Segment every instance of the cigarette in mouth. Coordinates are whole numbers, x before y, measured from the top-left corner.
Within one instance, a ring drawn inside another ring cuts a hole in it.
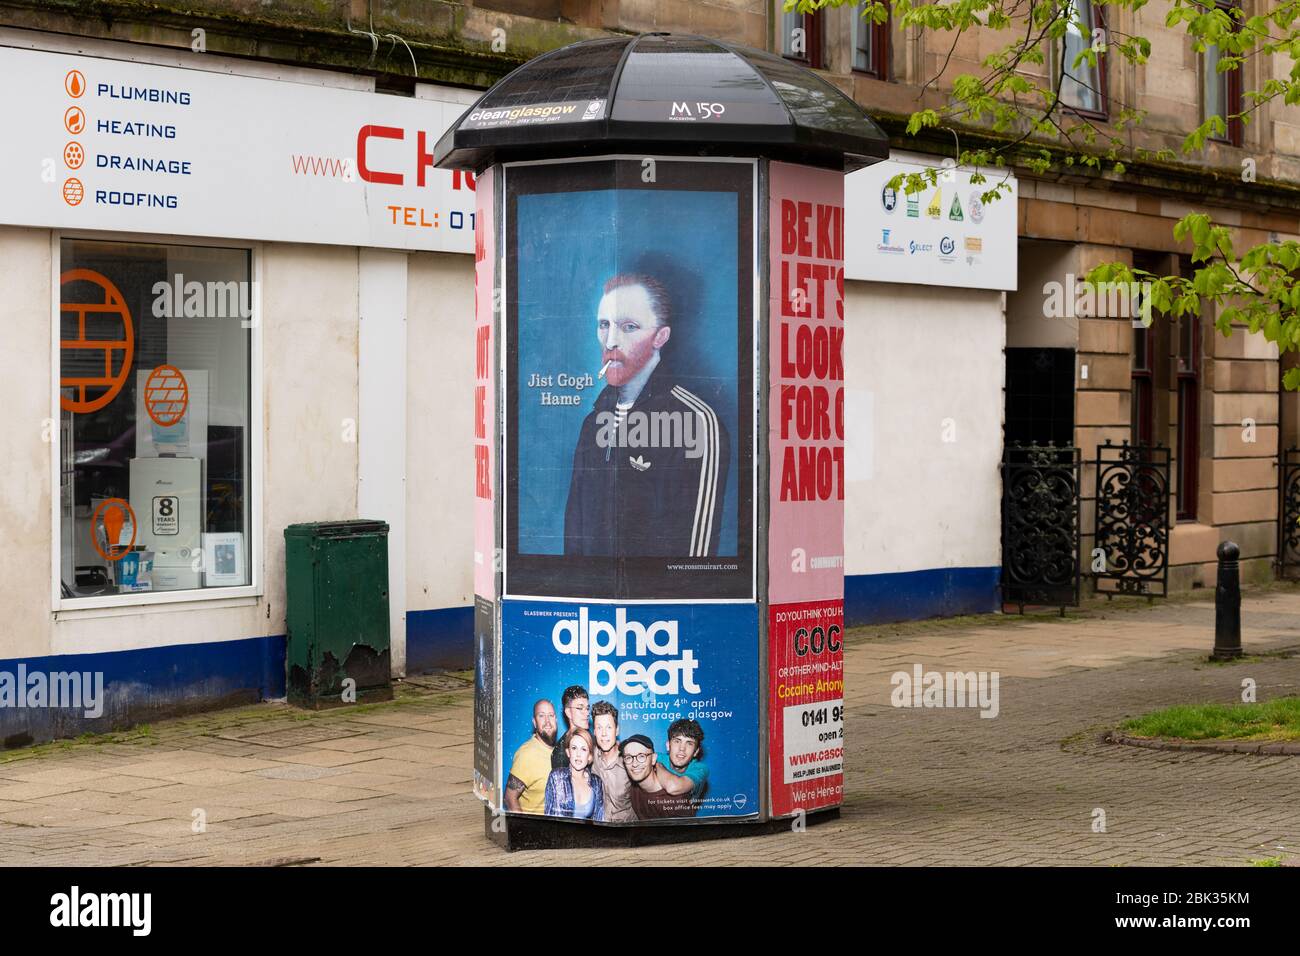
[[[613,360],[608,360],[601,368],[598,374],[598,378],[602,378],[604,377],[609,366]]]

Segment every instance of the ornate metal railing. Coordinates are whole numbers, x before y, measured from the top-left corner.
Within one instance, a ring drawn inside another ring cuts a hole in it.
[[[1079,604],[1080,570],[1079,559],[1081,458],[1078,448],[1066,445],[1023,445],[1017,442],[1004,449],[1002,468],[1002,564],[1001,587],[1004,604],[1017,604],[1023,614],[1025,605],[1072,606]]]
[[[1169,559],[1170,450],[1163,446],[1129,445],[1114,446],[1109,442],[1097,448],[1096,469],[1095,512],[1093,550],[1087,557],[1097,593],[1162,597],[1167,595]]]

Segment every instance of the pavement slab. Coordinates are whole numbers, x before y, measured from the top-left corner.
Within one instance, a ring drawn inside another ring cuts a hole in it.
[[[1224,666],[1205,661],[1213,640],[1214,608],[1205,600],[1098,602],[1068,616],[991,616],[856,629],[846,634],[846,799],[840,817],[802,830],[756,837],[639,848],[502,852],[483,837],[482,805],[468,792],[472,769],[472,690],[459,679],[417,678],[400,684],[394,702],[311,713],[273,701],[155,724],[144,730],[0,754],[0,863],[14,865],[760,865],[1246,865],[1265,856],[1300,866],[1300,756],[1150,750],[1104,743],[1100,735],[1124,719],[1175,703],[1239,700],[1243,678],[1255,680],[1259,699],[1300,694],[1300,589],[1279,586],[1247,594],[1243,607],[1243,643],[1256,658]],[[893,674],[925,671],[997,671],[1001,677],[998,716],[987,720],[974,708],[892,707]]]

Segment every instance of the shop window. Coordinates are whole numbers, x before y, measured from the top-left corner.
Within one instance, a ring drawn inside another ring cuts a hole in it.
[[[886,80],[889,78],[889,20],[879,23],[863,18],[860,4],[851,8],[852,22],[853,59],[852,70]]]
[[[1140,445],[1153,445],[1155,432],[1154,419],[1154,389],[1152,355],[1152,329],[1147,327],[1134,327],[1134,348],[1131,377],[1131,442]]]
[[[1106,54],[1098,51],[1095,66],[1086,59],[1075,61],[1079,54],[1090,47],[1103,51],[1106,40],[1106,27],[1100,10],[1094,8],[1090,0],[1073,0],[1071,19],[1061,45],[1060,62],[1060,102],[1079,113],[1104,118],[1108,108],[1106,100]]]
[[[1174,347],[1176,362],[1177,412],[1176,449],[1176,468],[1177,519],[1182,520],[1197,520],[1198,472],[1200,455],[1199,442],[1199,371],[1200,333],[1198,317],[1191,315],[1182,318],[1174,332]]]
[[[65,239],[60,244],[59,392],[61,485],[59,585],[62,599],[211,591],[252,584],[251,541],[251,339],[254,325],[251,251],[243,249]]]
[[[1213,134],[1211,138],[1240,148],[1243,141],[1243,125],[1240,118],[1232,119],[1232,115],[1242,113],[1242,79],[1241,68],[1219,73],[1220,52],[1217,45],[1210,45],[1200,56],[1200,67],[1202,83],[1202,121],[1216,115],[1225,119],[1225,131],[1220,134]],[[1220,1],[1216,6],[1237,24],[1238,8],[1234,3]]]
[[[793,11],[785,11],[783,0],[776,0],[777,4],[779,34],[777,40],[783,56],[815,69],[825,68],[824,50],[823,23],[821,12],[804,14]]]

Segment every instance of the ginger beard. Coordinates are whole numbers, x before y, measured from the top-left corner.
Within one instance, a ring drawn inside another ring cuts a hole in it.
[[[671,328],[660,324],[655,314],[650,295],[643,285],[631,284],[612,289],[603,296],[598,307],[597,335],[602,347],[602,362],[607,363],[605,377],[611,385],[622,386],[634,378],[669,339]]]

